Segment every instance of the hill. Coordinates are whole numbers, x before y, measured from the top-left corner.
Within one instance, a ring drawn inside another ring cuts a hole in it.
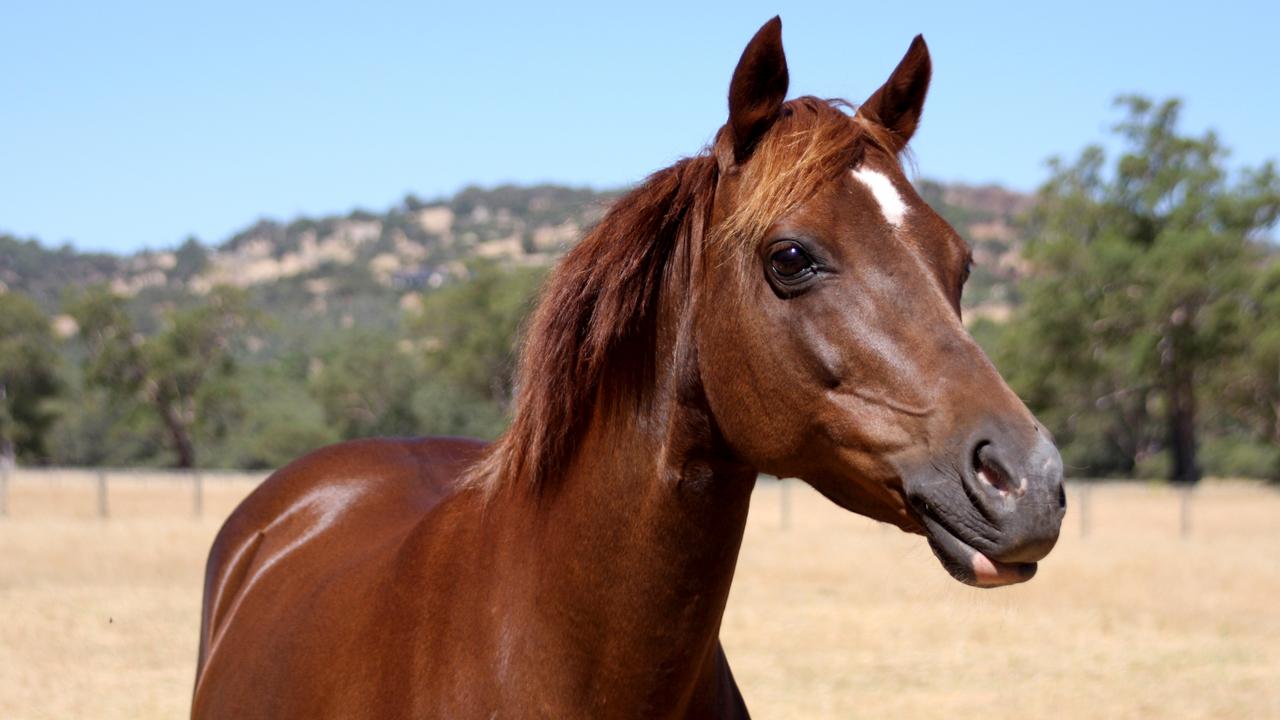
[[[35,240],[0,235],[0,287],[29,294],[50,313],[57,313],[65,290],[103,282],[130,299],[140,316],[204,294],[219,283],[249,288],[264,311],[286,317],[335,320],[346,325],[358,322],[393,323],[396,307],[414,307],[425,292],[468,278],[471,263],[486,260],[513,266],[548,267],[593,225],[622,191],[597,191],[552,185],[467,188],[450,198],[426,202],[412,196],[380,213],[358,210],[343,216],[303,217],[285,222],[263,218],[215,246],[189,239],[175,248],[122,255],[77,252],[69,246],[47,249]],[[994,186],[977,187],[921,181],[918,190],[975,247],[975,271],[965,295],[968,315],[1001,319],[1016,298],[1015,281],[1022,270],[1018,216],[1031,204],[1031,197]]]

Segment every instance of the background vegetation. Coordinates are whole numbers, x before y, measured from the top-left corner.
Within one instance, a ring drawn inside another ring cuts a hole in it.
[[[447,200],[423,201],[412,196],[386,212],[255,224],[215,247],[190,237],[175,249],[118,256],[47,249],[35,241],[0,235],[0,454],[28,464],[272,468],[322,444],[367,435],[459,434],[491,438],[501,432],[508,414],[519,329],[547,269],[601,214],[616,194],[549,186],[470,188]],[[1049,178],[1034,198],[1002,190],[919,182],[921,194],[970,240],[977,264],[965,295],[966,322],[1022,397],[1056,435],[1072,475],[1134,475],[1194,482],[1203,474],[1280,478],[1280,262],[1271,233],[1280,212],[1280,182],[1273,164],[1231,172],[1219,138],[1181,133],[1178,102],[1125,97],[1110,154],[1096,145],[1071,161],[1051,160]]]

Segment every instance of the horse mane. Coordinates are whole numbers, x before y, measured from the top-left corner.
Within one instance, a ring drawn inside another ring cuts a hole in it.
[[[785,102],[783,115],[758,144],[748,162],[740,168],[744,192],[737,206],[717,229],[709,228],[720,170],[714,146],[649,176],[641,185],[615,202],[602,220],[562,260],[547,280],[526,331],[517,374],[515,411],[509,428],[468,472],[466,482],[493,488],[517,484],[542,493],[568,464],[596,409],[641,408],[651,398],[656,370],[655,346],[659,305],[677,248],[706,238],[708,242],[735,242],[746,249],[778,219],[813,195],[820,185],[859,163],[868,143],[887,149],[893,146],[878,128],[846,112],[852,107],[843,101],[803,97]]]

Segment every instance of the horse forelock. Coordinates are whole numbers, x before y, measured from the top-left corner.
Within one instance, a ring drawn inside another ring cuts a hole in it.
[[[715,229],[711,242],[721,244],[730,258],[750,251],[777,220],[790,214],[817,192],[820,187],[861,164],[869,147],[877,148],[894,157],[894,142],[887,130],[854,114],[854,106],[841,99],[826,100],[806,95],[787,102],[781,117],[754,149],[748,162],[741,167],[740,192],[733,210]]]
[[[517,393],[511,425],[468,473],[464,482],[491,490],[517,483],[536,493],[544,492],[564,472],[595,412],[600,409],[641,409],[652,398],[657,362],[655,348],[659,306],[663,292],[676,292],[665,279],[671,274],[670,261],[682,245],[701,243],[733,244],[722,249],[737,257],[747,253],[774,222],[796,209],[822,185],[860,163],[869,144],[891,152],[892,142],[884,130],[845,111],[852,107],[843,101],[803,97],[786,102],[782,116],[759,143],[742,167],[733,210],[715,228],[709,228],[720,172],[711,148],[651,175],[644,183],[615,202],[597,226],[561,260],[544,285],[536,310],[528,321],[517,376]]]

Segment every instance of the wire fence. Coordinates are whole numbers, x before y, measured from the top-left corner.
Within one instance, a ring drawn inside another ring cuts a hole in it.
[[[0,463],[0,518],[8,517],[69,515],[75,517],[93,516],[105,520],[122,513],[129,516],[187,514],[196,518],[222,516],[264,478],[267,474],[202,469],[186,470],[139,468],[26,468]],[[210,509],[208,500],[211,490],[217,498],[216,506]]]
[[[103,521],[118,517],[179,516],[220,519],[267,476],[267,472],[130,468],[19,468],[0,460],[0,518],[39,517],[95,517]],[[1062,532],[1085,538],[1134,524],[1157,527],[1183,538],[1223,524],[1233,513],[1248,512],[1260,493],[1280,496],[1280,488],[1247,481],[1208,481],[1193,487],[1131,481],[1074,481],[1067,483],[1068,511]],[[773,516],[776,529],[786,531],[807,520],[806,510],[796,508],[813,501],[813,491],[797,480],[760,476],[752,515]]]
[[[1126,529],[1136,525],[1161,529],[1165,533],[1188,539],[1196,534],[1212,533],[1229,523],[1229,518],[1241,512],[1256,512],[1257,498],[1261,496],[1280,496],[1280,487],[1249,480],[1209,480],[1191,486],[1131,480],[1077,480],[1068,480],[1066,487],[1068,509],[1061,532],[1084,538]],[[775,514],[777,528],[785,531],[804,521],[803,511],[797,511],[797,495],[813,493],[799,480],[761,476],[753,506],[753,513]],[[1274,522],[1280,527],[1280,516]]]

